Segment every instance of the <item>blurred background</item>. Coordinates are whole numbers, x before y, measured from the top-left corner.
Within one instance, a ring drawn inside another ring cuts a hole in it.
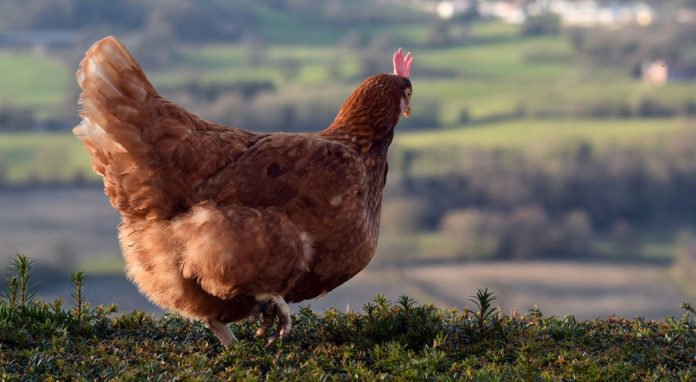
[[[391,71],[391,53],[402,46],[416,57],[411,76],[414,88],[412,117],[401,122],[390,150],[390,172],[385,194],[379,250],[368,269],[324,298],[307,302],[312,308],[358,309],[380,292],[393,299],[405,293],[420,302],[462,309],[479,287],[493,290],[504,313],[538,308],[545,314],[583,318],[617,316],[656,318],[680,314],[680,305],[696,295],[696,0],[616,1],[523,0],[513,1],[455,0],[290,0],[260,1],[179,0],[175,1],[3,0],[0,4],[0,265],[5,270],[17,252],[29,255],[36,263],[37,293],[49,301],[61,294],[69,300],[69,275],[76,269],[85,270],[88,298],[93,305],[118,303],[120,312],[137,308],[158,313],[123,276],[123,263],[117,240],[118,215],[105,197],[100,179],[92,172],[87,151],[69,130],[78,123],[74,72],[88,45],[110,33],[122,39],[162,94],[204,118],[255,131],[315,131],[327,127],[347,96],[366,76]]]

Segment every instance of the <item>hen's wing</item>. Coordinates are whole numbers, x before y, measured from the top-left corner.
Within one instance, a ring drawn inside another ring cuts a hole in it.
[[[354,196],[366,185],[366,172],[363,162],[355,151],[339,143],[320,138],[313,134],[292,134],[281,133],[268,135],[260,139],[240,155],[217,175],[210,178],[205,186],[208,198],[214,200],[221,205],[238,204],[254,208],[273,208],[293,213],[298,209],[325,209],[341,205],[343,200]]]
[[[343,145],[308,134],[273,134],[262,138],[221,171],[204,183],[196,197],[207,201],[195,207],[193,212],[182,217],[174,227],[175,234],[188,243],[182,258],[182,267],[186,277],[195,277],[206,291],[217,296],[227,297],[239,293],[264,294],[280,294],[292,288],[300,273],[321,268],[323,259],[315,255],[313,245],[321,245],[341,236],[350,244],[338,245],[348,249],[367,235],[366,203],[367,177],[364,164],[355,151]]]
[[[75,75],[81,88],[82,122],[72,132],[82,140],[91,155],[94,171],[104,177],[105,190],[115,208],[129,217],[168,218],[189,208],[192,191],[196,186],[225,166],[229,160],[247,147],[254,138],[254,133],[206,122],[161,97],[150,83],[141,69],[120,41],[112,37],[108,37],[92,45]]]

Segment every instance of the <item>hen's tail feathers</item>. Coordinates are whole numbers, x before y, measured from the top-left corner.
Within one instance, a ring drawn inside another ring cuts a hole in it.
[[[83,141],[92,158],[92,166],[97,174],[104,176],[106,193],[110,196],[112,204],[124,214],[154,217],[168,214],[169,209],[166,195],[152,186],[153,170],[149,165],[147,136],[158,132],[145,130],[151,122],[152,107],[159,95],[134,59],[120,41],[110,36],[95,43],[87,52],[76,74],[77,81],[82,89],[80,101],[82,121],[72,132]]]
[[[94,44],[87,52],[76,74],[77,81],[83,91],[79,103],[83,107],[81,112],[82,122],[72,130],[76,136],[85,142],[91,155],[94,169],[100,175],[105,176],[104,166],[109,162],[108,154],[129,152],[134,155],[138,149],[147,149],[137,128],[148,117],[143,114],[142,106],[147,99],[158,95],[145,76],[142,70],[120,41],[110,36]]]

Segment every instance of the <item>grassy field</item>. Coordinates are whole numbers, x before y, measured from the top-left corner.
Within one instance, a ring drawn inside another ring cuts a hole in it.
[[[541,51],[561,56],[570,54],[566,40],[558,38],[539,38],[448,48],[422,48],[414,51],[418,63],[414,66],[412,76],[414,84],[414,113],[418,110],[418,97],[438,100],[441,115],[441,123],[448,125],[456,124],[462,109],[468,109],[472,119],[477,120],[500,114],[513,112],[529,93],[541,94],[554,83],[570,76],[575,71],[569,62],[529,62],[526,57],[535,52]],[[293,59],[300,65],[298,76],[291,81],[295,84],[292,91],[301,97],[304,91],[338,85],[342,87],[347,80],[350,86],[357,86],[360,67],[360,60],[349,49],[320,46],[269,46],[263,49],[263,61],[253,64],[249,63],[249,47],[241,44],[231,45],[216,45],[183,50],[181,63],[188,68],[183,73],[181,67],[151,74],[155,83],[170,86],[187,81],[187,73],[197,72],[196,78],[208,82],[230,82],[244,79],[271,80],[277,84],[281,93],[288,84],[284,82],[279,68],[287,58]],[[330,64],[341,74],[340,78],[334,78],[329,69]],[[448,78],[432,78],[431,73],[447,73]],[[389,61],[385,59],[381,71],[390,71]]]
[[[594,154],[614,145],[635,148],[643,155],[665,155],[659,148],[668,140],[693,127],[693,121],[680,117],[642,119],[635,117],[645,101],[650,100],[672,109],[673,114],[683,114],[690,101],[696,106],[696,96],[690,83],[676,83],[661,87],[647,86],[624,70],[608,68],[585,68],[577,59],[565,36],[522,37],[514,26],[491,23],[474,23],[468,27],[468,38],[446,47],[437,47],[427,43],[428,25],[390,25],[384,28],[366,28],[367,36],[379,37],[413,50],[416,60],[412,75],[414,87],[413,120],[421,113],[434,115],[421,130],[397,129],[390,160],[392,176],[398,176],[408,155],[415,154],[408,169],[411,176],[436,175],[457,170],[478,151],[520,151],[542,161],[582,142],[590,144]],[[308,30],[316,37],[290,36],[282,42],[281,31],[294,28],[294,20],[286,20],[270,10],[262,19],[270,25],[262,28],[273,42],[254,46],[249,43],[179,44],[172,61],[159,69],[146,71],[155,85],[164,89],[165,96],[180,97],[183,106],[204,113],[221,113],[235,107],[233,95],[221,102],[200,100],[176,86],[198,82],[205,84],[237,84],[251,79],[273,82],[278,93],[246,108],[262,115],[271,106],[298,103],[298,112],[330,108],[316,106],[318,100],[343,100],[363,78],[363,55],[386,56],[373,71],[390,71],[389,45],[376,53],[368,40],[365,46],[335,44],[342,36],[320,34],[322,30]],[[0,134],[0,181],[11,185],[39,183],[67,183],[82,179],[99,180],[92,171],[86,151],[80,142],[68,133]],[[73,97],[73,68],[67,67],[56,58],[16,52],[3,52],[0,58],[0,104],[5,101],[35,108],[40,118],[49,118],[56,109],[69,116]],[[415,238],[409,249],[433,253],[447,241],[424,233]],[[285,76],[282,65],[297,64],[295,75]],[[203,113],[203,118],[216,118]]]
[[[679,111],[687,101],[696,104],[696,97],[690,84],[669,84],[663,87],[646,86],[625,71],[609,68],[583,68],[573,60],[573,52],[567,39],[562,36],[533,37],[521,38],[514,26],[478,22],[470,27],[469,43],[443,47],[432,47],[421,40],[427,33],[423,25],[390,26],[383,30],[371,31],[380,36],[394,36],[393,40],[413,51],[416,59],[412,74],[414,89],[413,113],[418,114],[420,99],[437,100],[439,125],[457,126],[464,111],[472,122],[481,122],[522,110],[530,115],[554,113],[570,116],[610,106],[618,110],[633,112],[644,99],[651,98],[663,105],[672,106]],[[328,87],[347,88],[346,93],[361,80],[361,53],[369,51],[369,47],[352,50],[347,47],[322,44],[309,37],[303,44],[273,44],[253,46],[243,43],[179,46],[173,61],[159,70],[147,70],[156,86],[171,87],[195,81],[210,83],[228,83],[249,80],[271,80],[280,92],[289,91],[296,99]],[[74,95],[69,85],[75,68],[68,68],[57,59],[21,53],[2,53],[0,59],[0,101],[39,108],[39,116],[44,117],[59,105],[68,104]],[[282,67],[289,61],[297,65],[297,75],[291,78],[284,77]],[[388,54],[377,71],[391,71]],[[282,30],[289,26],[279,24],[267,31]]]
[[[59,60],[48,57],[36,57],[22,54],[0,53],[0,103],[9,103],[40,108],[58,104],[65,100],[69,92],[68,81],[72,81],[71,70],[63,65]]]
[[[527,120],[496,123],[483,126],[443,129],[414,132],[397,132],[393,149],[395,153],[411,150],[435,153],[450,149],[457,150],[469,148],[531,150],[547,149],[572,142],[587,141],[600,150],[610,144],[629,146],[659,145],[664,139],[691,126],[689,121],[678,118],[669,119],[571,120]],[[51,182],[71,181],[79,178],[98,179],[91,169],[89,157],[81,142],[68,133],[34,133],[26,134],[6,133],[0,135],[0,170],[0,174],[7,183],[25,183],[30,181]],[[439,162],[426,172],[446,171],[448,166]]]
[[[611,119],[593,120],[584,119],[580,120],[526,120],[496,123],[475,127],[399,133],[395,139],[395,148],[404,149],[425,150],[446,147],[466,148],[473,147],[492,149],[516,149],[554,146],[572,141],[585,141],[598,148],[611,144],[631,146],[636,145],[659,144],[661,139],[687,128],[688,122],[682,119]]]
[[[82,143],[70,133],[5,133],[0,135],[0,175],[3,181],[11,184],[33,182],[68,182],[78,179],[97,179],[91,167],[89,156]]]

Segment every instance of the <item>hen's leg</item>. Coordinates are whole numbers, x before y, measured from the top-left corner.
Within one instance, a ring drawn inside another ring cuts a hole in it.
[[[213,332],[223,345],[223,346],[227,347],[233,341],[237,342],[236,338],[228,326],[217,319],[212,318],[206,320],[207,325],[212,332]]]
[[[279,319],[278,330],[273,334],[272,334],[268,341],[269,344],[278,338],[284,338],[289,335],[291,328],[291,320],[289,307],[285,301],[281,296],[273,296],[259,303],[256,307],[257,311],[263,318],[261,326],[257,331],[256,336],[264,336],[273,325],[276,315]]]

